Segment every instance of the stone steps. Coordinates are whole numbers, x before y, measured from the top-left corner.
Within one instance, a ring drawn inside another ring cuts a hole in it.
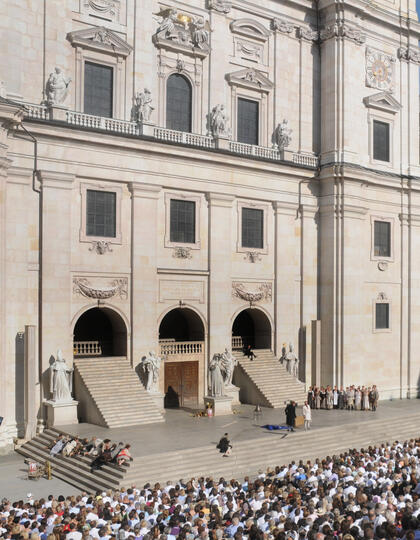
[[[159,422],[164,420],[162,414],[153,400],[144,388],[137,374],[131,367],[126,358],[101,358],[83,358],[75,359],[75,369],[83,384],[88,395],[82,394],[85,398],[84,408],[88,410],[92,407],[97,408],[96,418],[102,418],[101,425],[112,428]]]
[[[305,385],[293,377],[277,359],[273,353],[267,349],[261,350],[254,350],[258,358],[252,361],[247,358],[242,352],[234,351],[233,354],[238,361],[238,367],[234,374],[234,383],[241,388],[240,397],[241,401],[248,403],[258,404],[269,407],[276,408],[284,407],[284,402],[292,399],[301,405],[306,399]],[[243,388],[247,388],[246,392]]]
[[[128,465],[121,467],[114,465],[104,465],[100,470],[92,472],[90,466],[93,458],[83,457],[67,457],[60,455],[52,458],[47,447],[58,434],[63,432],[52,428],[46,430],[38,436],[19,447],[16,451],[26,458],[44,463],[48,460],[51,462],[52,472],[52,476],[63,480],[79,489],[93,493],[99,490],[115,489],[122,483],[128,469]]]
[[[177,481],[181,478],[187,479],[193,476],[219,476],[240,478],[246,475],[256,474],[258,470],[289,463],[291,460],[312,459],[341,452],[354,447],[358,448],[371,444],[377,444],[390,440],[409,438],[418,435],[420,427],[420,414],[416,414],[399,421],[397,426],[390,426],[389,420],[375,421],[352,424],[339,427],[323,428],[309,432],[299,430],[284,437],[284,432],[274,432],[265,438],[238,442],[233,441],[233,455],[225,459],[211,445],[174,452],[158,454],[147,457],[147,471],[143,464],[136,460],[124,479],[126,483],[134,483],[138,486],[142,486],[147,482]]]

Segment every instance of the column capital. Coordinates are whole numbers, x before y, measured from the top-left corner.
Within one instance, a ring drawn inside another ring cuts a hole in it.
[[[232,208],[232,203],[235,199],[235,196],[227,194],[208,192],[206,194],[206,198],[210,206]]]
[[[146,183],[137,182],[133,181],[135,182],[130,182],[128,186],[133,198],[138,198],[157,199],[162,189],[162,186]]]
[[[41,183],[42,189],[49,188],[61,189],[68,190],[72,189],[75,178],[74,174],[57,171],[48,171],[42,170],[38,172]]]
[[[296,216],[299,207],[297,203],[298,202],[282,201],[273,201],[272,205],[273,205],[274,212],[277,214],[284,215]]]

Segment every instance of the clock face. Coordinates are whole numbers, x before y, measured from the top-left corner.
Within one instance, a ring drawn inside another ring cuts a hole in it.
[[[371,53],[367,55],[366,62],[366,77],[368,86],[378,88],[378,89],[391,91],[392,87],[393,69],[393,64],[391,60],[387,55],[380,53]]]

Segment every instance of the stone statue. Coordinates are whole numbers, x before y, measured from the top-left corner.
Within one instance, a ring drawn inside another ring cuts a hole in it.
[[[166,39],[173,39],[178,37],[175,31],[175,25],[178,21],[177,16],[177,11],[171,8],[167,10],[163,15],[162,13],[162,19],[156,32],[156,34]]]
[[[54,362],[50,367],[50,390],[53,395],[52,401],[56,402],[67,403],[73,401],[71,394],[72,390],[72,378],[73,368],[68,367],[64,358],[63,357],[61,349],[59,349]]]
[[[152,112],[154,109],[151,104],[152,100],[151,93],[146,87],[143,92],[137,92],[135,99],[135,104],[133,110],[133,120],[141,124],[145,122],[149,122]]]
[[[6,98],[7,96],[7,91],[6,86],[4,82],[5,81],[0,81],[0,97],[2,98]]]
[[[231,353],[227,347],[224,352],[221,356],[222,358],[222,364],[225,376],[224,377],[224,384],[226,388],[232,386],[232,381],[234,370],[239,361]]]
[[[219,397],[224,395],[224,383],[222,359],[222,355],[218,353],[215,353],[209,363],[208,372],[208,377],[209,395],[213,397]]]
[[[294,348],[291,342],[289,345],[289,350],[286,355],[286,367],[290,374],[297,378],[298,378],[299,370],[299,360],[295,353],[294,352]]]
[[[205,49],[209,47],[209,32],[206,26],[204,19],[200,17],[195,17],[192,26],[192,41],[195,47],[197,47],[201,49]]]
[[[210,129],[213,137],[217,138],[221,136],[229,137],[228,121],[228,117],[226,113],[225,106],[221,104],[215,106],[212,110],[210,114]]]
[[[63,103],[66,97],[68,92],[68,88],[72,78],[66,78],[62,71],[59,67],[55,67],[54,73],[51,73],[46,84],[47,105],[55,105]]]
[[[158,391],[158,385],[159,375],[161,363],[161,358],[154,353],[156,352],[150,351],[149,356],[142,358],[142,364],[144,371],[147,375],[146,388],[147,391]]]
[[[285,118],[282,123],[278,124],[274,132],[273,137],[274,144],[279,148],[277,149],[282,150],[290,145],[292,139],[291,138],[292,130],[288,126],[288,122]]]

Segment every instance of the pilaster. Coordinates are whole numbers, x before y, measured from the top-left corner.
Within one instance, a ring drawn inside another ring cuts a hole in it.
[[[136,182],[131,182],[129,186],[131,194],[131,294],[131,365],[136,366],[148,351],[158,351],[157,305],[158,293],[157,258],[157,250],[158,200],[160,196],[161,186]]]
[[[215,353],[223,351],[225,347],[231,348],[231,332],[232,328],[231,313],[231,303],[226,300],[231,298],[232,290],[231,278],[232,272],[232,242],[231,233],[234,228],[232,210],[232,203],[236,197],[230,195],[211,193],[207,193],[209,217],[208,223],[209,237],[209,292],[208,296],[209,312],[209,358]]]
[[[73,357],[73,337],[70,330],[71,310],[71,241],[74,230],[72,226],[72,193],[75,175],[56,171],[40,171],[41,189],[41,209],[42,215],[40,257],[41,287],[41,315],[40,319],[42,352],[40,361],[43,396],[47,398],[47,377],[51,356],[56,354],[57,350],[61,349],[65,358],[71,364]]]

